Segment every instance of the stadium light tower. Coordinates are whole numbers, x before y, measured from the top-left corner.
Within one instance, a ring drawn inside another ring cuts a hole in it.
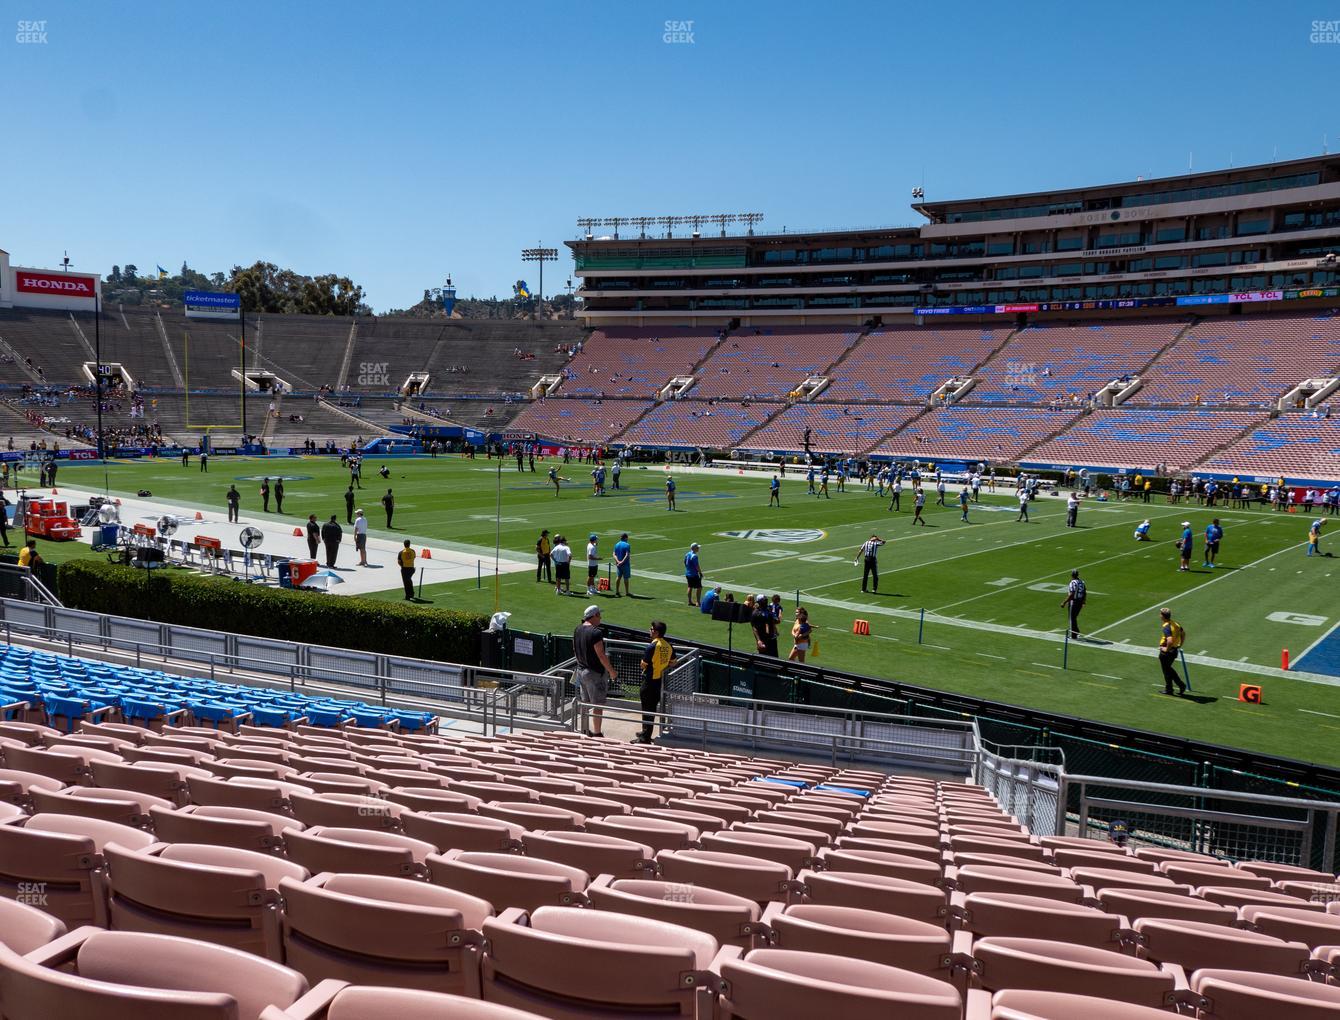
[[[717,224],[720,228],[720,236],[726,237],[726,225],[736,223],[739,218],[734,214],[714,214],[708,218],[712,223]]]
[[[701,237],[701,227],[703,223],[708,221],[709,217],[705,215],[692,215],[683,218],[685,222],[689,223],[692,227],[692,231],[691,235],[694,239]]]
[[[657,223],[657,218],[648,216],[639,216],[632,218],[630,222],[639,228],[640,232],[640,239],[646,239],[646,228],[651,225]]]
[[[764,214],[755,212],[738,214],[738,221],[746,224],[748,236],[753,236],[754,232],[754,226],[764,218]]]
[[[602,222],[601,218],[591,217],[583,217],[576,220],[577,224],[583,235],[586,240],[591,240],[593,237],[593,228],[600,226]]]
[[[659,216],[657,220],[658,225],[666,227],[666,231],[665,236],[667,240],[673,237],[673,228],[686,222],[684,217],[680,216]]]
[[[546,261],[556,261],[558,256],[557,249],[539,246],[534,248],[522,249],[521,256],[523,261],[539,263],[539,288],[537,293],[536,314],[537,322],[543,313],[543,266]]]

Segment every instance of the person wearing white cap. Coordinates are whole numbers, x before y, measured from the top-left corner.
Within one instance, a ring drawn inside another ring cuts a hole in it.
[[[684,557],[684,572],[686,580],[687,596],[688,605],[693,606],[698,605],[701,600],[702,582],[702,572],[699,557],[700,544],[693,542]]]
[[[368,523],[363,510],[358,508],[355,513],[354,529],[355,541],[355,547],[360,557],[359,566],[368,566],[366,548],[367,550],[367,539]]]
[[[1181,524],[1183,531],[1177,542],[1180,554],[1180,564],[1178,568],[1179,572],[1188,572],[1190,568],[1190,562],[1194,545],[1194,535],[1189,521],[1185,521]]]
[[[603,631],[601,627],[601,606],[591,604],[584,611],[582,621],[573,634],[574,656],[578,665],[574,675],[582,701],[591,706],[603,705],[607,699],[610,681],[616,673],[606,651]],[[603,708],[591,707],[591,726],[583,731],[586,736],[602,737]]]
[[[596,595],[596,580],[599,568],[598,536],[594,533],[590,533],[586,549],[587,567],[587,583],[586,594],[591,595]]]

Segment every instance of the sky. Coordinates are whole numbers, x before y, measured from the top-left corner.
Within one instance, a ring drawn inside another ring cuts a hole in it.
[[[984,4],[769,0],[459,3],[140,2],[132,5],[54,0],[0,0],[6,15],[0,42],[0,167],[0,245],[17,265],[51,267],[68,251],[76,269],[107,273],[113,264],[213,272],[265,259],[307,274],[338,272],[362,284],[375,311],[409,306],[450,273],[461,296],[509,296],[515,280],[540,281],[519,251],[540,244],[561,251],[543,277],[546,294],[561,291],[573,265],[563,241],[577,237],[577,217],[762,212],[761,230],[915,224],[909,190],[923,185],[928,200],[1009,194],[1290,159],[1340,148],[1340,41],[1340,7],[1340,0]]]

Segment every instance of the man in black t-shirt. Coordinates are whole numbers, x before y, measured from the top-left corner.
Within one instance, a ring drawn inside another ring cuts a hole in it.
[[[601,627],[601,608],[597,605],[589,605],[584,612],[582,621],[573,634],[574,654],[578,667],[573,674],[583,702],[596,706],[603,705],[607,699],[609,685],[616,673],[606,651],[603,631]],[[602,729],[603,709],[594,706],[591,710],[591,728],[583,730],[586,736],[603,737]]]
[[[753,630],[758,654],[777,657],[777,638],[776,623],[769,609],[765,595],[759,594],[756,600],[755,608],[750,620],[751,626]]]

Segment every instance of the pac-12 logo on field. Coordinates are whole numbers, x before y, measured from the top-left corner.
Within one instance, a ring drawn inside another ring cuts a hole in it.
[[[799,544],[821,540],[825,537],[826,532],[816,529],[748,529],[715,533],[721,537],[727,537],[755,541],[783,544]]]

